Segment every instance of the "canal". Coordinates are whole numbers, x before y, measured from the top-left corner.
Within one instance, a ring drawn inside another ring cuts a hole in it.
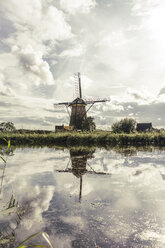
[[[1,148],[1,155],[7,160],[6,165],[2,160],[0,165],[0,247],[15,247],[28,237],[38,232],[44,232],[48,234],[51,241],[55,248],[85,247],[118,248],[138,248],[165,248],[165,150],[151,147],[149,148],[114,148],[108,149],[88,148],[80,147],[68,149],[58,149],[53,147],[33,148],[23,147],[25,148],[16,148],[12,151],[8,152],[3,148]],[[24,245],[37,244],[50,246],[42,233],[28,240]]]

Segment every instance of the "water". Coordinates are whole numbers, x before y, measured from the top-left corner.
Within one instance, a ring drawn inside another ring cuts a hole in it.
[[[52,242],[56,248],[85,247],[96,247],[145,248],[149,247],[158,248],[165,248],[165,150],[151,149],[148,151],[132,149],[107,150],[94,149],[88,150],[58,150],[54,148],[17,148],[14,152],[13,156],[8,157],[7,164],[4,173],[3,181],[1,182],[0,209],[0,233],[7,239],[0,242],[0,247],[14,247],[30,235],[42,231],[48,233]],[[9,204],[12,194],[15,200],[14,207],[4,210]],[[30,242],[45,244],[43,237],[38,237]],[[1,162],[1,168],[3,168],[3,162]],[[12,232],[14,237],[10,237]]]

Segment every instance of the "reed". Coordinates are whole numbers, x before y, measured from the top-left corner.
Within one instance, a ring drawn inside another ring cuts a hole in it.
[[[102,132],[95,132],[91,133],[85,132],[78,132],[80,133],[75,132],[69,133],[71,132],[60,133],[36,134],[30,134],[8,133],[1,133],[1,136],[7,140],[11,140],[12,145],[30,145],[34,146],[37,145],[44,146],[42,145],[50,146],[54,145],[69,146],[97,146],[104,147],[108,145],[112,146],[117,145],[133,145],[137,146],[142,145],[147,146],[145,145],[160,146],[165,146],[165,132],[161,132],[159,133],[155,132],[147,133],[138,133],[126,134],[122,133],[120,134],[116,134],[109,132],[104,131]],[[2,144],[7,142],[2,138]]]
[[[42,236],[45,240],[49,246],[50,248],[54,248],[54,247],[51,240],[50,239],[47,233],[45,232],[38,232],[34,234],[33,234],[20,243],[16,248],[21,248],[36,247],[41,247],[48,248],[48,246],[44,245],[35,244],[31,245],[33,244],[29,245],[26,245],[26,243],[30,241],[34,238],[38,236]]]

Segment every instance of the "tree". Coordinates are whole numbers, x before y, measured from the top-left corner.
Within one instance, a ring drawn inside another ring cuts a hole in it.
[[[94,121],[94,118],[90,117],[87,117],[84,121],[83,119],[82,126],[82,130],[85,131],[94,131],[96,129],[96,125]]]
[[[16,129],[13,123],[11,122],[2,122],[0,125],[0,131],[3,132],[12,132],[16,130]]]
[[[136,121],[134,119],[130,118],[126,118],[124,119],[123,119],[117,122],[112,125],[112,131],[115,133],[122,133],[122,132],[126,133],[130,133],[134,131],[135,129]]]

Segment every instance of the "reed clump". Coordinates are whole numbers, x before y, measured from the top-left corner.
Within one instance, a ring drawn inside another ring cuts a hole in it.
[[[119,145],[127,145],[142,146],[142,145],[146,146],[150,145],[155,146],[165,146],[165,132],[161,132],[159,133],[155,132],[141,133],[136,132],[131,134],[127,134],[123,133],[117,134],[110,132],[104,131],[100,132],[72,132],[58,133],[36,134],[37,133],[32,134],[24,133],[26,134],[14,133],[1,133],[1,137],[7,138],[6,139],[11,141],[12,145],[39,145],[43,146],[44,145],[48,146],[53,145],[76,146],[99,146],[104,147],[108,145],[112,146]],[[1,142],[5,144],[5,139]]]

